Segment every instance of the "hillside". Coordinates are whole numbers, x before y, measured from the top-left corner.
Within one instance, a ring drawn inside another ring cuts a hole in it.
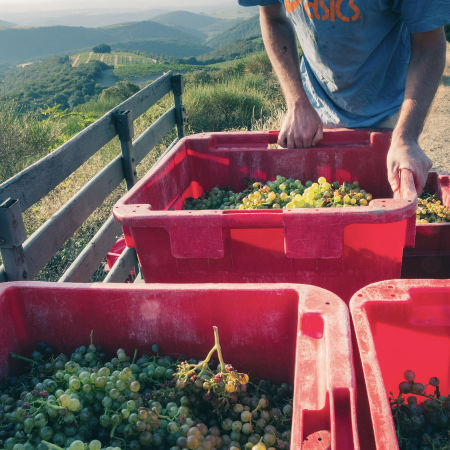
[[[92,52],[84,52],[71,56],[72,67],[78,67],[81,65],[94,61],[98,61],[113,67],[121,65],[138,64],[153,64],[157,62],[152,58],[129,52],[121,52],[113,51],[110,53],[96,53]]]
[[[100,28],[70,27],[59,26],[51,27],[0,29],[0,62],[5,63],[22,63],[52,55],[73,53],[78,50],[86,49],[104,42],[110,44],[128,41],[159,38],[164,39],[176,37],[179,41],[196,42],[202,41],[207,36],[203,33],[192,30],[188,31],[150,21],[144,21]]]
[[[211,64],[230,60],[245,57],[246,55],[264,50],[264,45],[261,38],[257,38],[255,39],[239,40],[223,46],[201,55],[196,59],[201,62]]]
[[[200,30],[211,35],[220,33],[228,29],[242,21],[241,19],[225,19],[217,17],[214,17],[203,14],[198,14],[186,11],[174,11],[157,16],[151,19],[157,22],[165,25],[178,27],[182,29],[191,30]]]
[[[146,40],[140,40],[136,41],[120,42],[113,45],[113,50],[126,51],[137,51],[152,55],[166,56],[170,57],[179,58],[194,57],[205,53],[211,51],[211,47],[206,46],[198,43],[183,41],[176,39],[150,39]]]
[[[216,48],[222,47],[233,42],[255,38],[261,37],[261,34],[259,22],[259,16],[256,16],[241,22],[222,33],[219,34],[207,40],[205,44],[210,46]]]
[[[78,67],[73,67],[69,57],[54,57],[10,72],[2,81],[0,85],[0,100],[15,100],[21,109],[28,110],[38,109],[59,104],[63,109],[75,106],[86,102],[101,92],[101,87],[96,83],[102,72],[108,66],[98,61],[93,61]]]

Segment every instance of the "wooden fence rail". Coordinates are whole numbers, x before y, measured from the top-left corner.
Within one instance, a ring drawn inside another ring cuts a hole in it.
[[[137,181],[136,166],[176,125],[178,139],[184,135],[184,107],[182,103],[182,76],[168,72],[109,112],[51,153],[0,185],[0,247],[3,263],[0,269],[0,282],[33,279],[55,254],[115,188],[125,179],[129,190]],[[108,164],[57,212],[31,235],[27,238],[21,214],[49,193],[118,134],[122,153]],[[111,216],[78,256],[59,281],[70,281],[87,282],[99,266],[121,230]],[[164,96],[172,90],[175,104],[149,127],[133,142],[133,122]],[[125,251],[106,278],[106,282],[125,280],[133,266],[137,268],[135,251]]]

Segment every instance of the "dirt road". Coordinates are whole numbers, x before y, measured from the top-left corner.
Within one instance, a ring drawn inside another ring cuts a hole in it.
[[[447,43],[447,50],[446,67],[440,85],[426,121],[423,132],[419,140],[419,142],[426,153],[433,160],[433,170],[444,171],[450,172],[450,43]]]

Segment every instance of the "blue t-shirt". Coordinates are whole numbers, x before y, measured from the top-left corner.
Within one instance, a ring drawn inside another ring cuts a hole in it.
[[[406,77],[410,56],[410,34],[431,31],[450,22],[450,0],[283,0],[238,0],[242,6],[266,6],[283,2],[297,33],[303,52],[301,70],[304,88],[311,102],[326,126],[371,127],[399,111],[404,95]]]

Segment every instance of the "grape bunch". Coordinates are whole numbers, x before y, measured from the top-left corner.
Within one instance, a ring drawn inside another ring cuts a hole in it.
[[[405,370],[404,379],[399,385],[399,394],[396,398],[391,391],[389,399],[390,404],[400,450],[423,450],[450,449],[449,430],[450,396],[441,395],[439,388],[439,378],[431,377],[427,385],[416,381],[415,374],[412,370]],[[434,393],[427,393],[427,386],[429,391],[433,389]]]
[[[439,223],[450,222],[450,209],[442,204],[442,202],[436,194],[432,194],[424,192],[418,199],[418,205],[416,215],[416,219],[417,223]]]
[[[247,374],[239,372],[223,360],[217,329],[214,328],[215,344],[203,361],[179,359],[160,355],[158,345],[152,345],[152,353],[137,357],[137,352],[131,357],[122,349],[118,349],[116,355],[108,361],[100,346],[93,344],[92,335],[90,345],[78,347],[70,356],[58,354],[48,345],[40,343],[30,358],[11,354],[29,364],[29,371],[17,377],[9,377],[0,382],[0,448],[8,450],[37,450],[58,449],[80,450],[199,449],[260,450],[289,449],[293,390],[287,383],[277,385],[265,380],[250,380]],[[216,352],[219,360],[218,365],[213,357]]]
[[[372,199],[372,195],[359,187],[357,180],[351,183],[346,181],[341,184],[337,181],[330,183],[324,177],[320,177],[317,182],[307,181],[304,186],[301,181],[281,176],[277,176],[275,180],[264,183],[257,181],[249,182],[245,190],[236,194],[229,188],[214,187],[211,191],[207,191],[199,198],[186,198],[182,209],[196,210],[203,209],[237,209],[241,210],[254,209],[281,209],[336,207],[367,206]]]

